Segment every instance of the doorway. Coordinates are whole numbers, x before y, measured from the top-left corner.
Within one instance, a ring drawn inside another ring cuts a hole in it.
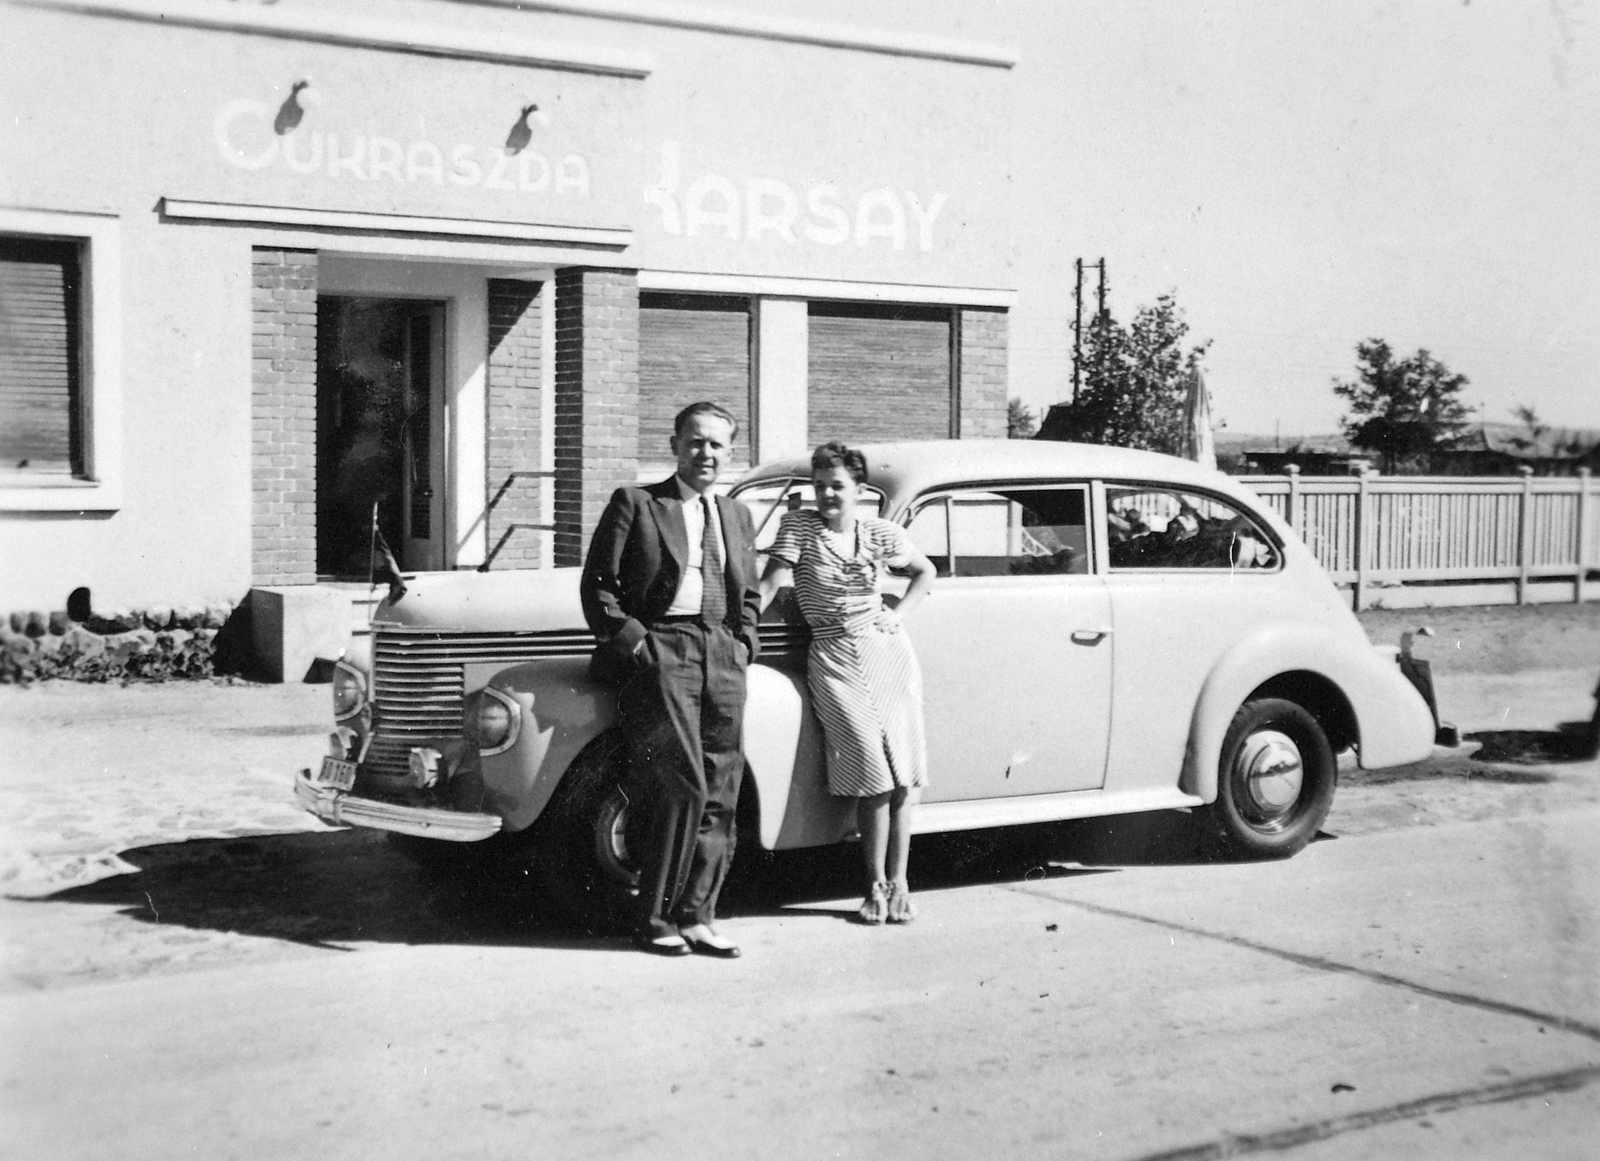
[[[321,580],[367,580],[376,530],[405,571],[442,569],[443,391],[444,302],[367,297],[319,296],[317,316],[317,574]]]

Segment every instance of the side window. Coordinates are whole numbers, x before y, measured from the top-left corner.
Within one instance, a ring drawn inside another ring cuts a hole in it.
[[[930,558],[941,576],[1009,576],[1059,574],[1085,574],[1091,571],[1087,518],[1087,489],[1082,486],[961,491],[933,498],[920,505],[907,529],[912,541]]]
[[[1168,488],[1107,486],[1107,524],[1111,569],[1273,569],[1279,565],[1279,553],[1272,539],[1252,519],[1227,502],[1208,496]]]
[[[114,216],[0,208],[0,511],[111,511],[121,506],[120,227]]]
[[[0,466],[21,478],[54,475],[83,478],[85,474],[81,332],[82,244],[0,234]]]

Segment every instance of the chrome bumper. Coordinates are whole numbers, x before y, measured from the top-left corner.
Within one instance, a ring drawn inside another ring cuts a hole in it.
[[[357,796],[312,784],[309,769],[303,769],[296,775],[295,796],[302,807],[323,820],[336,825],[367,827],[445,841],[474,842],[489,838],[502,829],[502,819],[497,815],[405,806]]]

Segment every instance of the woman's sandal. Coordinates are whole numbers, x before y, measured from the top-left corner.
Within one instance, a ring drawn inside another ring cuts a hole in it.
[[[884,923],[889,913],[888,889],[886,884],[880,881],[873,884],[858,912],[858,918],[861,923],[872,925],[880,925]]]
[[[888,923],[904,924],[912,922],[916,917],[916,909],[911,901],[908,889],[897,883],[891,883],[888,888],[887,919]]]

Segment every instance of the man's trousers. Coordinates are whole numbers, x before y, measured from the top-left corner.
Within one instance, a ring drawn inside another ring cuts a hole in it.
[[[648,936],[668,935],[678,927],[713,921],[717,899],[734,853],[736,804],[743,771],[742,728],[746,691],[746,645],[723,625],[708,630],[695,620],[672,620],[651,627],[642,649],[641,669],[618,690],[620,723],[628,744],[630,813],[639,812],[629,827],[629,841],[637,847],[641,868],[638,931]]]

